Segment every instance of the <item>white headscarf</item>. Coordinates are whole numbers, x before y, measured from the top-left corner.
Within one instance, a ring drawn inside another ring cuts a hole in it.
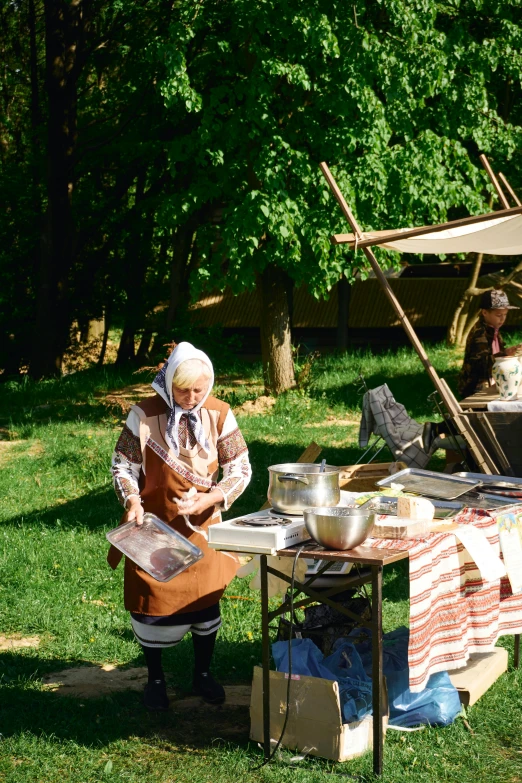
[[[182,415],[187,415],[197,442],[202,449],[208,454],[210,449],[201,420],[197,413],[208,397],[214,384],[214,370],[210,359],[206,354],[187,342],[181,342],[174,349],[152,383],[152,387],[162,398],[170,408],[165,437],[166,442],[176,456],[179,456],[179,423]],[[175,403],[172,390],[172,383],[176,370],[183,361],[198,359],[208,367],[210,374],[208,388],[202,400],[193,408],[189,411],[182,408]]]

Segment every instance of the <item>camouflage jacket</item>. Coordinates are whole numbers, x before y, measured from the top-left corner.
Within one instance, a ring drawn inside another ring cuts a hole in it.
[[[493,358],[492,345],[495,334],[494,328],[486,324],[481,316],[477,323],[470,332],[466,344],[464,360],[458,383],[458,390],[461,397],[466,397],[488,386],[492,373]],[[502,338],[498,333],[500,351],[504,351],[504,344]]]

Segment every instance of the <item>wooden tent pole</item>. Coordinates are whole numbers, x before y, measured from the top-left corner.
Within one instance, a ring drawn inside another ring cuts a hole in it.
[[[522,206],[522,204],[519,199],[517,195],[513,189],[505,176],[502,172],[499,172],[499,177],[504,185],[506,189],[509,193],[517,206]]]
[[[428,374],[448,409],[454,415],[459,413],[454,395],[450,398],[428,356],[425,350],[387,279],[383,273],[373,252],[369,247],[362,247],[363,251],[370,264],[379,283],[391,304]],[[354,233],[358,237],[362,237],[362,232],[354,216],[337,185],[326,163],[322,162],[320,166],[322,172]]]
[[[489,177],[497,193],[501,203],[504,208],[507,209],[510,207],[509,203],[493,171],[485,154],[481,154],[479,158]]]
[[[369,247],[363,247],[363,251],[371,266],[381,287],[399,318],[405,331],[457,428],[458,432],[464,437],[473,456],[480,470],[487,474],[499,474],[499,470],[489,456],[476,434],[467,421],[458,402],[444,380],[439,377],[415,331],[381,269],[375,256]],[[322,172],[356,237],[362,237],[362,232],[355,218],[334,179],[326,162],[321,162],[320,167]]]
[[[522,204],[505,210],[501,210],[483,215],[472,216],[449,222],[432,226],[425,226],[408,229],[386,231],[368,232],[372,234],[371,238],[364,238],[359,242],[357,242],[357,247],[361,249],[366,246],[374,246],[391,242],[398,240],[403,240],[450,229],[498,219],[502,217],[511,217],[522,213]],[[331,240],[334,245],[343,244],[348,244],[351,249],[355,246],[356,242],[353,234],[336,234],[331,237]]]

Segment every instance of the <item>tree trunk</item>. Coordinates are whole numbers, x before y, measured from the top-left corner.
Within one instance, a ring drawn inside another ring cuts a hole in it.
[[[470,310],[473,311],[472,304],[474,293],[480,273],[483,257],[483,253],[476,253],[471,273],[466,290],[463,293],[453,317],[452,322],[448,330],[447,341],[449,345],[462,346],[465,339],[465,335],[469,330],[469,323],[471,317],[472,323],[476,320],[474,312],[470,315]]]
[[[98,366],[103,366],[105,358],[108,340],[110,325],[111,327],[112,313],[112,293],[109,289],[109,297],[104,312],[104,329],[100,354],[98,360]]]
[[[39,288],[37,293],[34,350],[30,365],[31,376],[35,378],[53,375],[60,375],[63,355],[69,341],[70,314],[68,279],[74,256],[75,232],[72,214],[72,200],[74,184],[74,155],[77,143],[77,85],[83,40],[82,0],[44,0],[46,64],[46,86],[48,110],[47,135],[47,205],[46,226],[40,263]]]
[[[126,363],[135,359],[135,345],[134,347],[135,332],[134,328],[126,323],[123,329],[117,353],[116,364],[118,365]]]
[[[137,361],[141,363],[145,361],[149,358],[149,352],[153,336],[153,329],[146,327],[143,332],[142,335],[136,356]]]
[[[461,339],[459,345],[465,346],[468,337],[473,327],[477,321],[479,316],[479,311],[475,310],[474,312],[468,312],[468,317],[466,322],[462,330],[462,334]]]
[[[337,349],[345,351],[348,346],[348,326],[349,308],[351,293],[351,285],[344,275],[342,275],[337,285],[338,306],[337,327]]]
[[[476,320],[476,309],[473,305],[473,299],[477,295],[476,290],[477,283],[480,273],[483,260],[483,253],[475,253],[472,269],[468,282],[467,288],[463,293],[455,312],[447,333],[447,344],[460,347],[464,345],[468,334]],[[494,197],[490,196],[488,203],[489,211],[492,209]]]
[[[169,304],[163,328],[156,335],[150,352],[153,357],[164,353],[164,346],[172,341],[173,337],[172,333],[180,306],[184,300],[188,304],[190,295],[189,288],[189,280],[191,272],[197,260],[197,255],[195,243],[195,235],[199,220],[194,214],[185,225],[178,228],[172,235],[172,255],[169,278]]]
[[[78,318],[78,322],[79,342],[85,345],[89,340],[89,319],[87,315],[83,315]]]
[[[31,136],[33,200],[35,215],[40,222],[42,209],[40,190],[41,181],[40,168],[41,143],[40,136],[42,121],[39,92],[37,35],[36,26],[36,14],[34,0],[28,0],[28,24],[29,32],[30,62],[31,112]],[[34,258],[39,259],[41,240],[39,239]],[[41,225],[39,225],[39,233],[41,233]]]
[[[190,220],[186,225],[178,228],[173,234],[172,253],[172,258],[169,283],[170,293],[169,306],[165,325],[167,333],[172,329],[182,293],[185,293],[186,281],[186,271],[188,262],[192,248],[192,244],[195,230],[195,224]]]
[[[258,289],[260,294],[261,308],[261,339],[265,393],[277,395],[287,390],[295,385],[291,340],[290,318],[288,300],[289,276],[281,269],[269,263],[261,275]]]
[[[116,361],[118,365],[135,359],[134,339],[137,332],[144,327],[145,311],[144,289],[151,253],[151,247],[153,231],[153,219],[140,216],[134,220],[138,220],[136,231],[131,231],[127,242],[125,259],[127,268],[127,273],[124,285],[126,296],[126,302],[124,312],[124,326]],[[143,201],[146,178],[146,171],[142,171],[137,177],[136,192],[136,205]]]

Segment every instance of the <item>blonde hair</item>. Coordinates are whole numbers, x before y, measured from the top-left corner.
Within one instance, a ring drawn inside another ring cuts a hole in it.
[[[204,362],[199,359],[188,359],[180,363],[175,372],[173,377],[172,384],[180,389],[187,389],[193,386],[199,379],[202,375],[208,381],[211,377],[211,372],[209,367]]]

